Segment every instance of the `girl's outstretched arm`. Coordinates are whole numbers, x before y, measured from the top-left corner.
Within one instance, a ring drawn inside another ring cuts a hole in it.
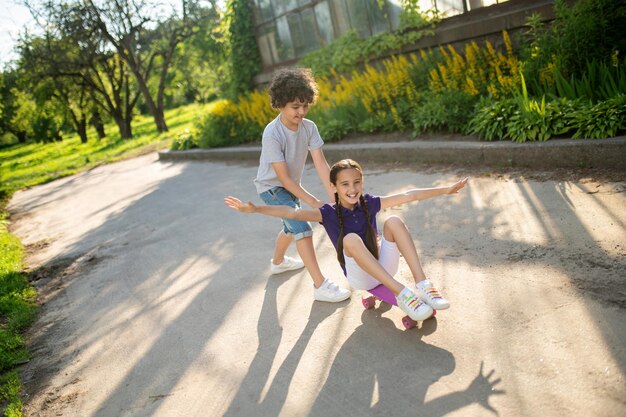
[[[257,213],[275,217],[292,219],[296,220],[322,222],[322,217],[321,212],[317,209],[311,210],[297,209],[287,206],[270,206],[266,205],[256,206],[250,201],[244,203],[236,197],[229,196],[224,198],[224,202],[226,205],[234,210],[244,213]]]
[[[442,195],[453,194],[458,193],[466,184],[469,178],[467,177],[451,185],[446,187],[422,188],[409,190],[403,193],[395,194],[381,197],[381,209],[404,204],[415,201],[422,200]]]

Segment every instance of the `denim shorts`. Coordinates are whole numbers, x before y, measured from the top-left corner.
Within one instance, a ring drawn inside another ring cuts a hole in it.
[[[301,208],[300,201],[297,197],[283,187],[275,187],[260,194],[261,199],[268,205],[276,206],[277,205],[285,205],[294,208]],[[295,240],[299,240],[306,237],[312,236],[312,230],[311,226],[308,222],[304,221],[289,219],[281,219],[283,224],[283,230],[285,234],[292,234]]]

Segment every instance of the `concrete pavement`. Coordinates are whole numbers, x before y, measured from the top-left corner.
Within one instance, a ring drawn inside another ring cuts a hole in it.
[[[163,162],[153,154],[105,166],[16,193],[10,203],[14,231],[30,251],[29,263],[44,306],[28,338],[33,358],[21,371],[27,393],[25,416],[201,416],[494,416],[552,416],[575,415],[613,417],[626,415],[626,296],[624,282],[626,266],[626,184],[585,181],[533,181],[507,176],[476,176],[460,195],[431,200],[384,212],[402,217],[410,228],[426,271],[451,301],[453,307],[410,331],[403,331],[398,309],[363,310],[358,291],[350,300],[337,304],[313,302],[310,278],[304,270],[275,276],[268,275],[273,239],[279,227],[279,220],[230,212],[221,201],[228,194],[257,201],[252,182],[256,164],[213,162]],[[366,166],[365,190],[376,195],[448,183],[464,172],[427,173],[406,168],[395,172]],[[314,240],[322,271],[346,287],[331,244],[316,224]],[[306,166],[304,186],[319,196],[324,194],[311,166]],[[409,283],[409,270],[403,262],[397,278]]]

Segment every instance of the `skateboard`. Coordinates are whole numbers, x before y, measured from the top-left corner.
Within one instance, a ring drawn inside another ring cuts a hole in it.
[[[388,304],[392,305],[397,307],[397,302],[396,298],[392,292],[388,288],[381,284],[374,288],[367,290],[371,295],[367,297],[362,297],[362,303],[365,309],[371,309],[375,307],[376,301],[377,299]],[[406,315],[402,318],[402,323],[406,330],[413,328],[417,326],[417,322],[409,317],[410,316]],[[435,317],[437,311],[433,309],[433,313],[431,317]]]

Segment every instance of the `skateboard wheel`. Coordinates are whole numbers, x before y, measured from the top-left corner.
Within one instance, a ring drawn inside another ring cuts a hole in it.
[[[362,297],[362,303],[365,309],[371,309],[375,307],[375,302],[376,298],[372,296],[368,297]]]
[[[408,316],[404,316],[402,320],[403,325],[407,330],[412,328],[416,327],[417,323],[417,322],[413,320]]]
[[[433,313],[431,317],[435,317],[437,313],[437,312],[438,311],[433,309]]]

